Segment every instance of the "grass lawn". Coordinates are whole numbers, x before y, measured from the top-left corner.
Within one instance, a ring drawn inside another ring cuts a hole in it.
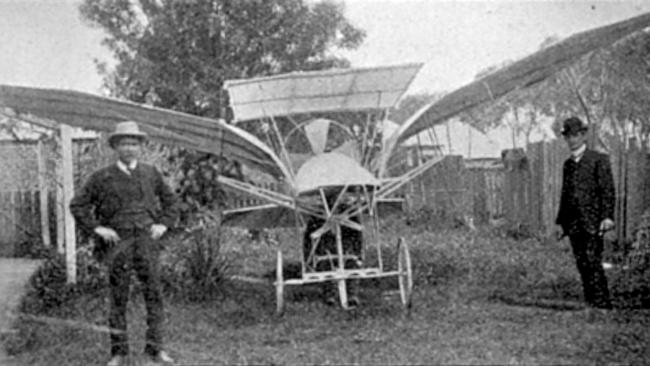
[[[222,293],[214,300],[195,304],[175,298],[167,301],[167,343],[170,353],[183,365],[244,364],[590,364],[595,363],[648,364],[650,356],[650,311],[642,309],[615,310],[605,314],[546,306],[513,305],[522,297],[541,304],[566,302],[575,304],[580,299],[581,288],[568,244],[542,243],[536,240],[514,241],[481,229],[473,233],[462,230],[428,232],[422,229],[406,227],[396,222],[387,222],[383,229],[385,243],[394,243],[400,235],[410,244],[415,278],[414,309],[408,314],[401,308],[394,279],[365,281],[361,295],[362,307],[347,312],[320,303],[317,287],[309,286],[292,288],[287,295],[286,313],[282,318],[274,316],[275,294],[272,286],[235,281],[225,282]],[[95,365],[107,362],[108,334],[63,326],[23,321],[16,324],[17,333],[6,344],[18,365]],[[239,240],[226,248],[232,271],[239,274],[260,276],[273,269],[276,246]],[[105,324],[105,297],[95,295],[82,298],[57,310],[55,316],[95,324]],[[141,297],[138,293],[130,307],[130,332],[133,366],[141,363],[140,352],[144,344],[145,314]],[[289,233],[278,232],[276,238],[289,257],[298,255],[296,241]],[[395,265],[394,245],[385,244],[385,257],[389,267]],[[627,277],[614,273],[609,276],[611,287],[620,286]]]

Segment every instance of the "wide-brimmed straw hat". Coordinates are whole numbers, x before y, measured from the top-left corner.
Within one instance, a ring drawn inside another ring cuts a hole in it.
[[[111,133],[108,138],[108,143],[112,148],[116,142],[119,138],[126,137],[132,137],[140,139],[142,141],[146,140],[147,134],[139,129],[138,123],[131,121],[125,121],[116,124],[114,132]]]

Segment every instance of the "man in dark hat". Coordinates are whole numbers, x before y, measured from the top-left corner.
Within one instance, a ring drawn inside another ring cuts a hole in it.
[[[563,178],[560,205],[556,221],[558,238],[568,235],[576,262],[582,281],[585,301],[591,307],[602,309],[610,309],[611,305],[606,276],[602,267],[603,235],[614,227],[615,189],[608,156],[587,148],[587,127],[577,116],[564,120],[562,133],[571,151],[571,157],[565,161],[563,168]]]
[[[132,269],[142,284],[147,313],[147,325],[145,353],[157,364],[168,364],[173,362],[162,346],[163,305],[159,267],[160,239],[175,222],[177,215],[176,198],[156,168],[138,161],[146,134],[140,130],[135,122],[127,121],[116,124],[115,132],[108,137],[109,144],[118,157],[116,163],[94,172],[85,185],[71,201],[70,208],[80,228],[90,235],[97,238],[97,246],[109,268],[110,290],[110,303],[109,326],[111,330],[111,358],[107,365],[116,366],[125,364],[128,353],[127,326],[126,314]]]

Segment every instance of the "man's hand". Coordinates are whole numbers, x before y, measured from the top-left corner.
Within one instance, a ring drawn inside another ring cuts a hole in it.
[[[113,243],[113,244],[119,241],[120,239],[119,235],[112,229],[108,227],[101,226],[97,226],[94,230],[94,232],[98,235],[105,241],[109,243]]]
[[[602,234],[613,229],[615,225],[614,221],[608,218],[605,218],[601,223],[599,229],[600,233]]]
[[[565,235],[562,226],[558,225],[557,225],[554,231],[555,239],[558,241],[562,240]]]
[[[163,236],[167,230],[166,226],[162,224],[153,224],[150,229],[151,237],[154,240],[156,240]]]

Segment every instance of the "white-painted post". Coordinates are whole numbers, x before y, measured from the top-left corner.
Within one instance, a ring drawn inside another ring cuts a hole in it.
[[[72,127],[62,124],[60,129],[61,133],[62,165],[63,199],[63,203],[65,235],[65,249],[66,265],[67,283],[76,283],[76,235],[74,219],[70,212],[69,205],[74,193],[73,168],[72,143]]]
[[[50,236],[49,215],[48,186],[46,177],[47,173],[46,155],[44,149],[45,148],[42,140],[39,140],[37,148],[38,170],[39,193],[40,207],[41,235],[43,245],[48,249],[51,245]]]
[[[64,195],[62,177],[63,177],[62,170],[62,162],[60,158],[56,162],[56,200],[55,204],[56,218],[56,237],[57,251],[60,255],[65,253],[65,210]]]

